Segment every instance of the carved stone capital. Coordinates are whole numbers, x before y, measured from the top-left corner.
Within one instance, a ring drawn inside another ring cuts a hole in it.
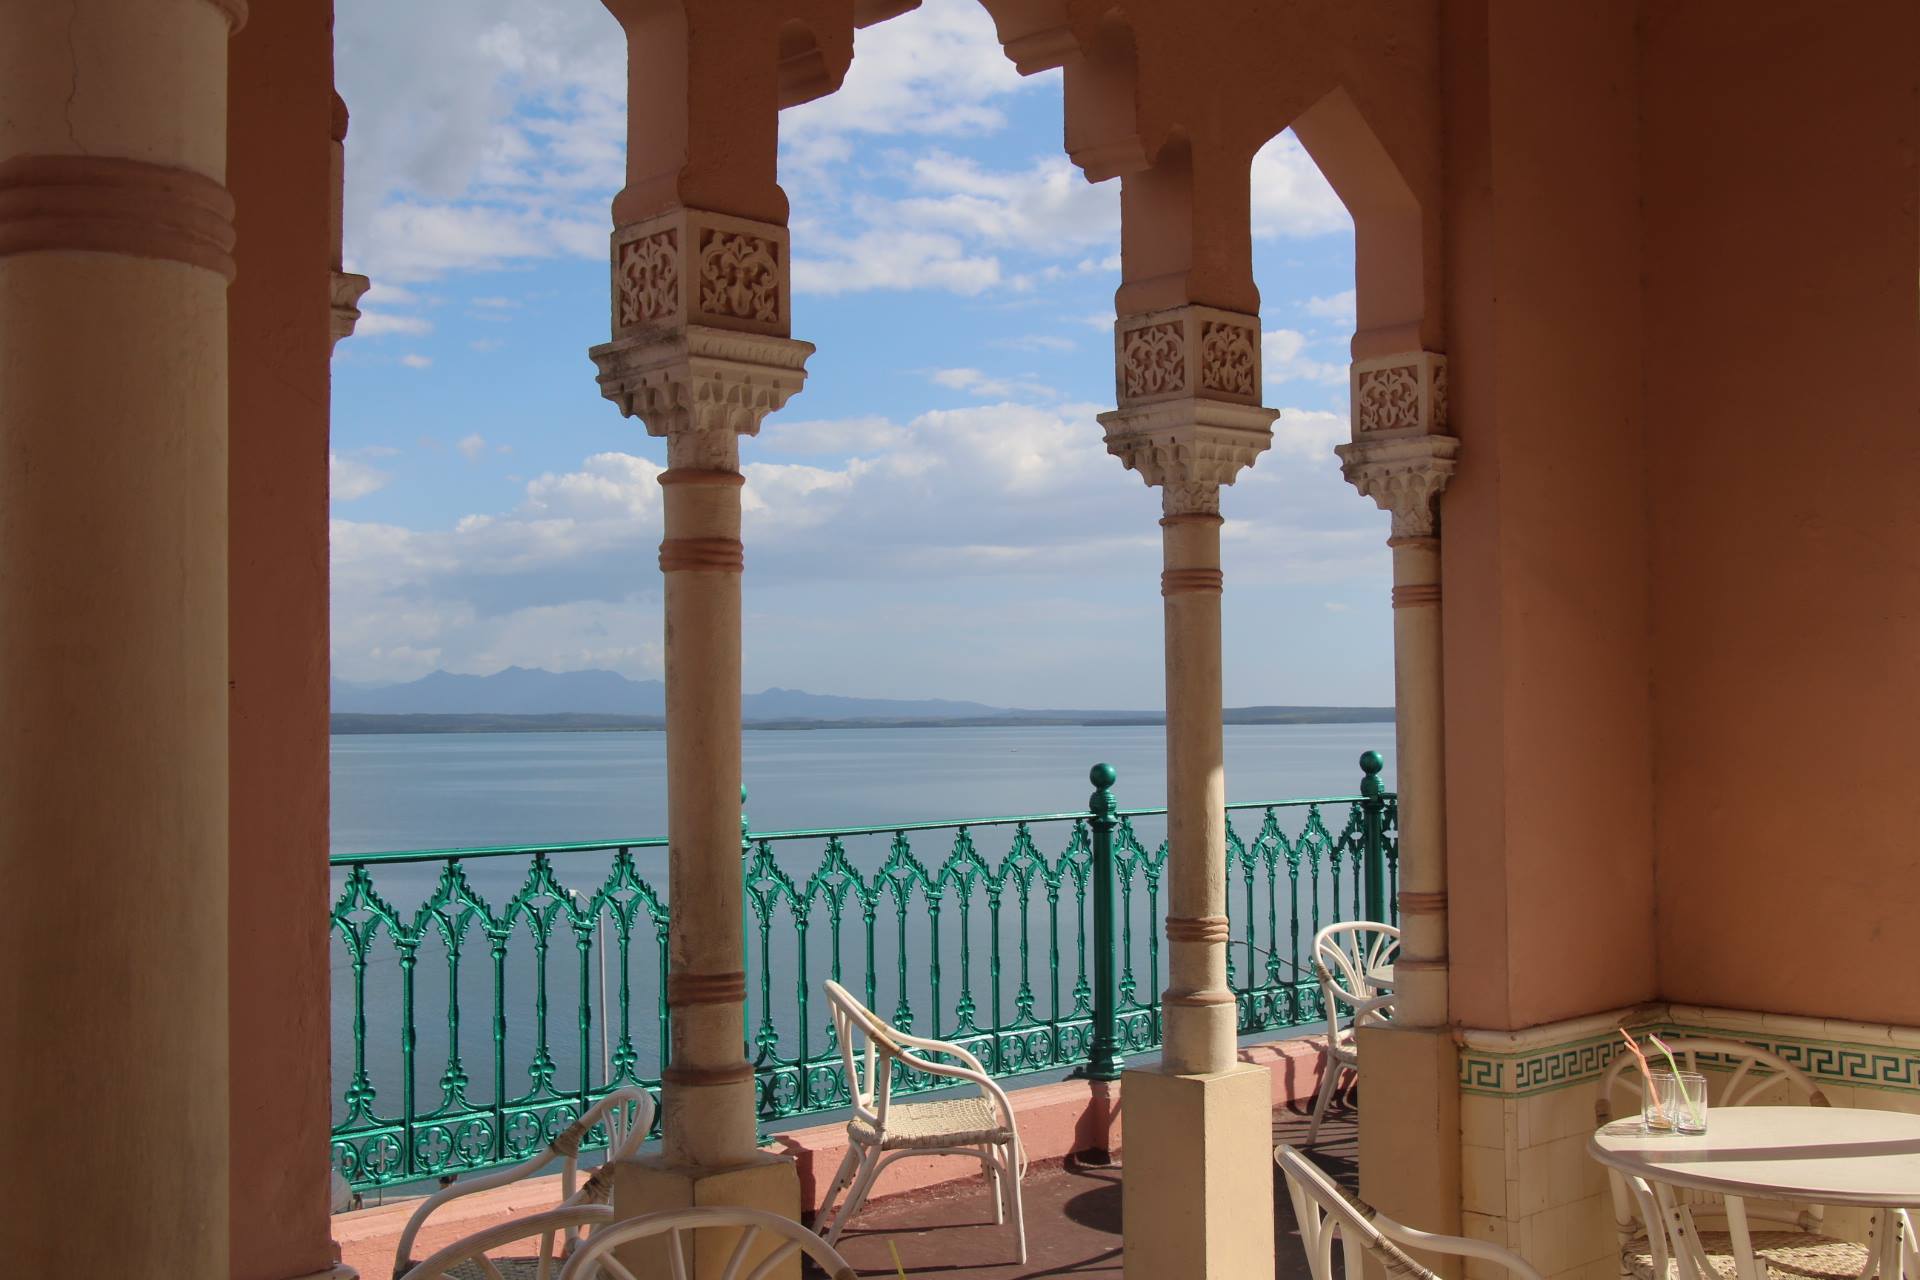
[[[720,430],[749,435],[757,434],[764,416],[782,407],[804,385],[806,360],[815,349],[812,343],[786,338],[692,326],[680,331],[651,330],[592,348],[589,353],[600,371],[597,379],[603,394],[621,408],[623,415],[641,417],[651,435],[670,436],[689,431]]]
[[[1116,401],[1123,409],[1154,402],[1199,397],[1257,406],[1261,396],[1261,337],[1257,317],[1195,304],[1164,311],[1120,318],[1115,327]]]
[[[365,275],[336,271],[332,273],[330,291],[330,331],[333,344],[353,333],[361,314],[357,303],[370,287],[370,279]]]
[[[1356,489],[1392,515],[1392,537],[1434,537],[1437,533],[1436,499],[1454,473],[1460,441],[1448,435],[1423,435],[1403,438],[1361,441],[1335,447],[1347,479]]]
[[[1448,426],[1447,385],[1447,360],[1443,354],[1425,351],[1410,351],[1356,361],[1351,366],[1351,427],[1354,441],[1403,438],[1446,433]]]
[[[1146,484],[1162,488],[1164,514],[1218,514],[1220,485],[1231,485],[1240,470],[1250,465],[1271,443],[1271,425],[1279,412],[1262,407],[1189,397],[1118,409],[1100,416],[1109,452],[1142,476]]]
[[[611,238],[611,321],[614,340],[659,329],[679,329],[696,325],[778,336],[791,334],[789,233],[784,226],[683,207],[617,228]]]

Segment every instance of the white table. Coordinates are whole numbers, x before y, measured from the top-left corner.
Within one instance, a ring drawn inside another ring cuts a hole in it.
[[[1709,1111],[1708,1132],[1702,1135],[1645,1134],[1638,1116],[1605,1125],[1593,1135],[1588,1151],[1599,1163],[1656,1184],[1719,1193],[1728,1198],[1729,1223],[1744,1222],[1743,1198],[1891,1209],[1920,1206],[1920,1115],[1860,1109],[1752,1106]],[[1899,1276],[1898,1233],[1884,1228],[1879,1233],[1881,1277]],[[1743,1273],[1753,1265],[1750,1257],[1742,1257]]]

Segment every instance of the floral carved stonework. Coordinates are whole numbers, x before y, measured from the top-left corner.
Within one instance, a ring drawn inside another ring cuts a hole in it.
[[[666,229],[620,245],[615,280],[619,305],[618,323],[622,326],[650,323],[675,317],[679,309],[678,234],[672,229]]]
[[[774,323],[780,318],[780,273],[775,243],[751,235],[708,229],[702,238],[699,293],[701,310],[707,314]]]
[[[1180,327],[1173,323],[1160,323],[1141,327],[1127,333],[1124,338],[1121,367],[1123,397],[1130,399],[1185,390],[1185,358]]]
[[[1354,427],[1357,434],[1420,428],[1422,424],[1420,387],[1417,370],[1409,365],[1389,368],[1369,370],[1359,373],[1355,399],[1357,415]]]
[[[1203,326],[1200,381],[1202,388],[1234,395],[1253,396],[1257,394],[1254,331],[1242,325],[1208,320]]]

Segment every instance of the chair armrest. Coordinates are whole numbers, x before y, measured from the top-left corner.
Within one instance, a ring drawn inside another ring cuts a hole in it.
[[[1544,1280],[1539,1272],[1515,1252],[1490,1242],[1427,1232],[1406,1226],[1377,1213],[1370,1221],[1385,1236],[1397,1244],[1422,1251],[1479,1259],[1501,1266],[1524,1280]]]
[[[452,1200],[522,1180],[535,1174],[559,1156],[549,1147],[543,1147],[539,1153],[517,1165],[472,1178],[449,1183],[420,1204],[407,1221],[396,1246],[394,1274],[398,1277],[410,1268],[409,1264],[419,1261],[410,1257],[415,1238],[429,1217]]]

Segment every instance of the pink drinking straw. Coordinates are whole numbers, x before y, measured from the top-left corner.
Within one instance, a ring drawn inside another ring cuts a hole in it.
[[[1659,1099],[1654,1089],[1650,1067],[1647,1058],[1638,1044],[1627,1030],[1623,1027],[1618,1031],[1636,1060],[1643,1077],[1647,1097],[1653,1099],[1656,1109],[1660,1108]]]

